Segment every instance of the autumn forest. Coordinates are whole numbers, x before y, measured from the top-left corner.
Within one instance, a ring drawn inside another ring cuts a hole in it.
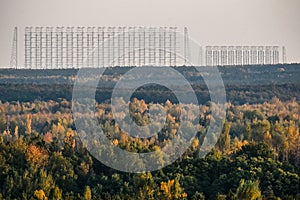
[[[180,115],[187,112],[190,119],[196,119],[197,130],[187,150],[175,162],[160,169],[149,172],[133,173],[119,171],[106,166],[91,154],[86,147],[102,143],[94,139],[88,144],[84,144],[77,132],[72,111],[72,103],[66,92],[58,92],[69,88],[59,86],[49,88],[49,92],[57,95],[52,99],[47,95],[37,98],[29,91],[43,91],[44,83],[35,87],[35,82],[12,85],[11,77],[3,72],[0,83],[0,98],[0,109],[0,199],[35,199],[42,200],[51,199],[112,200],[149,199],[162,200],[189,199],[193,200],[210,199],[224,200],[289,199],[300,199],[300,115],[299,86],[294,83],[271,83],[263,88],[253,84],[241,84],[229,77],[232,69],[223,69],[222,74],[224,76],[228,102],[226,106],[226,115],[220,135],[213,136],[216,145],[203,157],[199,156],[209,124],[214,120],[211,109],[213,104],[205,96],[205,88],[195,85],[203,102],[199,105],[200,115],[191,112],[193,104],[180,104],[170,98],[162,96],[162,90],[144,100],[137,95],[131,99],[129,109],[131,118],[138,124],[143,125],[149,123],[149,108],[158,105],[166,112],[166,119],[162,129],[154,136],[143,138],[133,137],[116,123],[111,113],[112,107],[108,101],[100,100],[95,104],[95,114],[102,130],[112,145],[126,151],[140,153],[155,152],[159,153],[177,134],[181,122]],[[295,70],[293,66],[281,74],[284,80]],[[259,76],[264,76],[265,71],[251,74],[248,69],[242,73]],[[192,80],[196,79],[192,72],[184,72]],[[183,130],[188,130],[193,124],[186,123]],[[70,75],[66,75],[65,81],[71,81]],[[119,116],[125,115],[121,110]],[[137,161],[132,165],[140,165]],[[107,75],[113,81],[112,75]],[[264,78],[258,77],[256,81]],[[26,91],[21,88],[28,87]],[[164,162],[163,157],[159,162]]]

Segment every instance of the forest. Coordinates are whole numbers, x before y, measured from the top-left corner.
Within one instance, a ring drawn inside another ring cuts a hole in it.
[[[82,142],[76,131],[72,114],[72,102],[66,99],[23,101],[4,101],[0,103],[0,199],[36,199],[40,200],[51,199],[80,199],[84,200],[99,199],[112,199],[117,200],[128,199],[160,199],[164,200],[183,199],[199,200],[204,199],[230,200],[281,199],[300,199],[300,104],[294,99],[284,100],[274,97],[264,102],[236,104],[231,102],[227,106],[226,119],[220,137],[216,138],[216,144],[206,156],[200,158],[199,154],[207,128],[213,119],[209,102],[200,105],[200,113],[196,135],[183,155],[173,163],[161,169],[149,172],[133,173],[121,172],[106,166],[89,153]],[[178,128],[181,122],[179,117],[182,112],[188,112],[192,105],[181,105],[168,100],[158,103],[167,112],[167,118],[163,127],[155,136],[147,138],[139,138],[133,137],[119,127],[112,117],[110,104],[103,102],[96,103],[96,114],[101,128],[113,145],[131,152],[147,152],[158,151],[178,134]],[[148,109],[150,105],[157,104],[134,98],[130,103],[130,116],[138,124],[147,124],[149,119]],[[195,117],[193,113],[189,113],[190,117]]]
[[[220,73],[225,87],[227,100],[236,105],[262,103],[269,101],[274,97],[278,97],[281,100],[286,101],[294,99],[300,104],[300,87],[299,83],[300,71],[300,64],[280,64],[276,65],[240,66],[222,66],[218,67]],[[0,99],[4,102],[8,101],[31,102],[38,100],[47,101],[52,100],[56,101],[63,98],[69,101],[72,99],[72,92],[74,82],[79,69],[44,69],[46,70],[36,69],[27,70],[25,69],[0,69]],[[100,103],[110,99],[113,88],[122,75],[123,75],[135,67],[112,67],[106,69],[99,81],[99,87],[97,88],[96,99]],[[199,103],[203,104],[207,103],[210,99],[209,93],[201,74],[194,67],[188,66],[174,67],[172,68],[180,73],[189,81],[197,96]],[[138,88],[132,96],[139,99],[143,99],[147,102],[163,103],[168,99],[176,103],[173,93],[158,85],[150,85],[150,86]],[[99,73],[96,68],[94,75]]]

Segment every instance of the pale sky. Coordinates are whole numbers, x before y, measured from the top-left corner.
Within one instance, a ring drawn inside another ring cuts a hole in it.
[[[21,30],[26,26],[169,26],[188,27],[190,36],[201,45],[272,45],[287,46],[287,62],[300,62],[300,0],[179,0],[0,0],[0,68],[9,65],[13,33],[13,27],[18,26]],[[24,34],[20,30],[19,59],[22,64],[24,58],[23,42]]]

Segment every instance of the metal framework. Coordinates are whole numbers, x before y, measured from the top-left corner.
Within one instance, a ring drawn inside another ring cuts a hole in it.
[[[286,49],[284,45],[282,48],[282,60],[284,64],[286,61]]]
[[[253,65],[276,64],[280,64],[280,56],[282,53],[282,63],[285,63],[286,59],[285,47],[282,47],[282,51],[280,52],[280,46],[206,46],[205,51],[205,58],[206,58],[205,62],[206,66],[210,66],[241,65]]]
[[[44,69],[53,68],[69,68],[92,67],[125,66],[144,66],[148,65],[157,66],[177,66],[177,57],[179,46],[179,36],[177,27],[25,27],[25,68],[32,68]]]
[[[191,55],[188,30],[185,26],[182,35],[177,27],[25,27],[24,42],[25,61],[24,66],[30,69],[50,69],[71,68],[94,67],[133,66],[177,66],[188,65]],[[207,66],[246,65],[256,65],[286,63],[286,48],[277,46],[208,46],[204,47],[200,46],[198,56],[198,64]],[[10,65],[11,68],[18,68],[18,27],[14,28]]]
[[[11,52],[10,67],[11,68],[18,68],[18,31],[17,27],[14,28],[13,39]]]

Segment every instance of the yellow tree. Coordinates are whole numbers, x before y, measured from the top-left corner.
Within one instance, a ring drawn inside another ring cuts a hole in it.
[[[169,180],[166,182],[161,182],[160,190],[161,190],[163,194],[162,194],[163,199],[171,200],[180,199],[185,199],[187,198],[187,194],[185,193],[181,187],[178,179],[174,179],[176,180]]]
[[[287,127],[286,140],[287,144],[288,142],[288,149],[287,147],[288,153],[289,156],[294,159],[295,157],[295,160],[293,160],[298,166],[299,162],[299,149],[300,147],[299,142],[300,138],[299,134],[299,130],[296,126],[294,122],[290,122],[289,126]]]
[[[65,138],[64,136],[64,141],[65,145],[72,149],[75,148],[76,143],[74,138],[74,134],[72,130],[70,128],[66,133]]]
[[[48,199],[45,194],[43,190],[35,190],[34,192],[34,196],[39,200],[48,200]]]
[[[31,114],[27,114],[26,117],[26,128],[25,133],[30,134],[32,131],[32,126],[31,128],[32,120],[32,115]]]
[[[38,166],[42,166],[46,164],[48,160],[49,155],[46,149],[41,147],[39,147],[33,144],[30,144],[27,149],[26,152],[26,159],[30,164]]]
[[[92,199],[92,195],[91,190],[89,186],[86,186],[85,189],[84,196],[84,200],[91,200]]]
[[[16,126],[14,131],[14,135],[15,139],[18,139],[19,137],[19,130],[18,126]]]

